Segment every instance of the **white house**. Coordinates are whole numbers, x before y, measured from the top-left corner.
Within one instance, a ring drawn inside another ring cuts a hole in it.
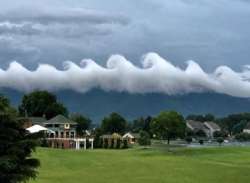
[[[250,135],[250,121],[243,130],[244,133],[249,133]]]
[[[135,133],[131,133],[129,132],[125,134],[122,136],[122,139],[127,139],[130,144],[131,144],[135,143],[138,139],[139,138],[139,134]]]

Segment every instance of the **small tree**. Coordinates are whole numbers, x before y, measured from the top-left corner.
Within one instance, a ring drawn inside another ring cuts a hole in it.
[[[140,138],[138,140],[139,145],[144,146],[146,146],[151,145],[151,141],[150,136],[146,131],[140,131]]]
[[[128,141],[129,140],[125,139],[123,141],[123,147],[121,148],[126,149],[128,148]]]
[[[216,141],[219,143],[220,147],[221,145],[224,141],[225,140],[221,137],[220,137],[216,139],[218,140]]]

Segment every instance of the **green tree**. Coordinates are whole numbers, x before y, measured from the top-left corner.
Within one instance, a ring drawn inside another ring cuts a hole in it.
[[[27,181],[31,178],[35,178],[37,174],[36,169],[39,165],[39,160],[35,159],[36,158],[31,158],[31,153],[34,151],[37,144],[37,137],[32,135],[28,134],[26,130],[22,128],[22,123],[15,121],[15,114],[13,117],[12,112],[13,108],[9,104],[9,100],[2,96],[0,98],[0,141],[0,182],[7,183],[17,183]]]
[[[139,145],[144,146],[146,146],[151,145],[151,141],[149,133],[148,133],[145,131],[140,131],[140,136],[138,140]]]
[[[184,137],[185,131],[185,125],[183,116],[178,113],[174,111],[166,111],[162,112],[153,120],[152,125],[152,129],[155,134],[160,138],[163,139],[167,139],[169,145],[171,139],[174,139],[178,137]]]
[[[1,113],[5,113],[9,114],[14,117],[18,116],[17,115],[17,113],[16,109],[11,106],[10,103],[9,99],[4,96],[0,94],[0,111]]]
[[[68,112],[66,108],[62,104],[58,102],[56,96],[53,94],[46,91],[35,91],[31,93],[23,96],[21,104],[19,107],[19,112],[22,116],[29,115],[27,116],[41,117],[45,115],[47,119],[49,119],[59,114],[66,116],[68,115]]]
[[[148,132],[150,135],[150,126],[152,119],[152,118],[153,117],[149,116],[145,118],[142,117],[137,119],[133,121],[132,127],[132,131],[135,132],[140,132],[142,130]]]
[[[101,137],[102,133],[102,130],[100,128],[96,128],[93,130],[94,140],[94,147],[97,148],[101,148],[103,145],[103,141]]]
[[[123,117],[116,113],[111,113],[110,116],[104,118],[102,121],[101,127],[104,133],[115,133],[113,132],[121,133],[125,132],[127,126],[127,122],[126,121]]]
[[[76,130],[78,135],[83,136],[85,134],[85,130],[89,129],[90,126],[92,122],[91,119],[88,118],[80,114],[73,114],[71,117],[71,119],[77,123],[77,125]]]

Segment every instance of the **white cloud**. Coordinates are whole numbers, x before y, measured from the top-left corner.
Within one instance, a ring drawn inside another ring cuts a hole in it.
[[[26,91],[31,91],[36,89],[55,90],[71,89],[81,92],[85,92],[94,88],[99,88],[108,91],[123,91],[131,93],[149,93],[153,92],[169,94],[170,95],[197,92],[202,92],[209,91],[226,94],[239,97],[250,97],[250,71],[249,66],[244,68],[242,72],[237,72],[226,66],[221,66],[215,69],[215,71],[211,73],[206,73],[196,62],[192,61],[187,62],[187,67],[184,69],[175,66],[155,53],[148,53],[142,57],[142,67],[138,67],[134,65],[124,57],[120,55],[114,55],[109,58],[105,68],[99,65],[91,59],[84,59],[79,66],[69,61],[64,63],[64,70],[59,70],[53,66],[43,64],[39,65],[37,69],[33,71],[27,69],[17,62],[12,62],[7,70],[0,70],[0,87],[6,87]]]

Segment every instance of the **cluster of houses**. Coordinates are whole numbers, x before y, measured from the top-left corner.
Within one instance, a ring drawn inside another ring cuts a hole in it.
[[[221,128],[216,123],[211,121],[207,122],[202,122],[190,120],[187,120],[186,123],[187,128],[193,132],[195,133],[199,132],[203,132],[205,136],[209,138],[213,138],[214,137],[214,133],[217,131],[221,131]]]
[[[23,121],[24,127],[27,130],[31,133],[36,133],[42,131],[44,131],[46,135],[46,140],[49,147],[58,148],[64,148],[66,149],[71,148],[78,149],[82,148],[85,149],[89,148],[94,149],[94,136],[87,130],[84,136],[78,136],[76,131],[77,123],[61,115],[57,115],[57,116],[49,120],[41,117],[34,117],[20,118],[19,120]],[[206,137],[212,139],[216,131],[221,131],[221,129],[216,123],[212,122],[201,122],[197,121],[187,120],[186,123],[187,128],[194,133],[200,132],[202,131]],[[128,144],[132,144],[136,143],[139,137],[139,134],[132,133],[128,132],[122,136],[118,133],[102,135],[100,138],[109,146],[116,144],[120,141],[127,140]],[[250,122],[242,132],[250,133]]]

